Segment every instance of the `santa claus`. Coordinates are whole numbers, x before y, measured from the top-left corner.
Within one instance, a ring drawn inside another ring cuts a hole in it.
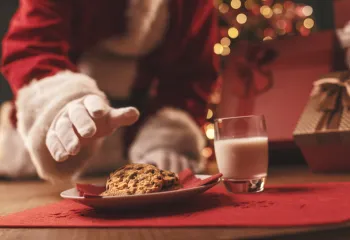
[[[207,98],[216,79],[216,60],[212,48],[217,39],[216,15],[210,0],[103,0],[96,1],[75,0],[21,0],[20,5],[11,22],[8,33],[3,40],[2,72],[10,84],[15,96],[15,101],[2,105],[0,128],[0,176],[16,177],[37,175],[44,179],[51,181],[71,179],[85,172],[110,171],[129,161],[141,163],[153,163],[159,167],[177,172],[184,168],[191,167],[198,170],[201,154],[205,141],[199,127],[205,119]]]

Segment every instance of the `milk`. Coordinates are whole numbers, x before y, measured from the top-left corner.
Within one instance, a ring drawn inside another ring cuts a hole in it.
[[[223,175],[224,178],[229,178],[233,179],[242,180],[254,179],[264,177],[267,175],[268,159],[268,137],[250,137],[248,138],[242,138],[219,140],[215,140],[214,145],[217,162],[219,170]]]

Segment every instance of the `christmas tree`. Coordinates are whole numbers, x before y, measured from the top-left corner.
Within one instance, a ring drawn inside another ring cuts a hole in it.
[[[220,55],[223,60],[233,51],[236,43],[241,40],[253,42],[260,42],[283,38],[296,35],[303,36],[307,36],[316,30],[315,21],[313,17],[313,7],[302,4],[297,4],[292,1],[270,0],[214,0],[213,3],[219,14],[220,35],[221,35],[220,41],[213,46],[214,53]],[[213,144],[214,134],[214,120],[216,117],[216,112],[217,106],[220,102],[221,84],[220,78],[209,102],[207,117],[207,123],[202,127],[208,140],[208,146],[203,150],[202,154],[206,159],[211,160],[215,159]]]

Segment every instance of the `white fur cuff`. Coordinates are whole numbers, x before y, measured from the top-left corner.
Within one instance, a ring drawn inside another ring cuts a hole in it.
[[[201,160],[201,151],[205,145],[205,139],[200,129],[188,114],[180,110],[166,108],[162,110],[149,120],[140,131],[130,149],[129,155],[130,161],[136,162],[142,159],[147,153],[159,148],[170,149],[180,154],[182,154],[192,160]]]
[[[39,81],[34,80],[31,84],[25,87],[19,91],[16,103],[18,124],[18,130],[31,157],[31,159],[40,177],[49,180],[63,179],[72,177],[82,167],[82,163],[67,161],[63,163],[56,162],[51,156],[45,144],[45,140],[47,132],[54,118],[62,109],[68,103],[89,94],[95,94],[105,98],[104,94],[99,90],[94,80],[85,75],[68,71],[64,71],[53,76],[45,78]]]

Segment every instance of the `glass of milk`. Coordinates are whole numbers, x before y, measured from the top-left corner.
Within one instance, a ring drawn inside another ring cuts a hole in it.
[[[245,116],[215,119],[215,136],[214,145],[216,158],[219,170],[223,175],[223,181],[226,188],[229,192],[237,193],[260,192],[264,190],[264,186],[267,175],[268,163],[268,139],[265,120],[264,116],[253,115],[255,116]]]

